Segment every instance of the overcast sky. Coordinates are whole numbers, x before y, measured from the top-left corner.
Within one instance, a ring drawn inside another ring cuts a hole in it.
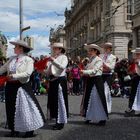
[[[25,31],[23,35],[26,36],[30,36],[34,37],[34,49],[32,52],[33,56],[46,55],[48,54],[50,49],[49,50],[48,44],[49,46],[49,39],[48,41],[49,36],[49,32],[51,27],[56,28],[57,26],[58,25],[63,24],[64,26],[64,16],[63,16],[65,9],[70,7],[71,2],[70,1],[72,0],[23,0],[23,13],[24,17],[23,24],[24,27],[30,26],[32,28],[30,29]],[[9,41],[19,39],[19,0],[0,0],[0,18],[1,16],[0,23],[0,29],[3,33],[7,37]],[[13,55],[13,48],[14,47],[9,44],[8,50],[8,54],[7,55],[9,56]],[[60,16],[56,15],[58,14],[62,15]]]

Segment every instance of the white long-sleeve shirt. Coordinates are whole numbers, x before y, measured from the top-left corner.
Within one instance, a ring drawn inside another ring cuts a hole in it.
[[[83,74],[86,75],[91,76],[89,77],[102,75],[103,67],[103,62],[101,58],[97,56],[93,58],[91,62],[87,64],[86,69],[87,70],[83,70]]]
[[[65,76],[66,74],[66,68],[68,64],[68,59],[66,55],[62,54],[63,55],[60,55],[53,61],[49,63],[48,62],[48,67],[46,71],[47,75],[51,75],[51,74],[57,77]]]

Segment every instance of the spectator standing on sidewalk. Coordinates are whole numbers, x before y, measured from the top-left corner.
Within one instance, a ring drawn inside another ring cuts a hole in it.
[[[40,80],[41,82],[41,76],[39,72],[35,69],[33,73],[33,81],[34,79],[33,83],[35,84],[32,85],[33,87],[32,86],[34,94],[36,95],[40,95],[40,90],[39,92],[40,88],[40,84],[41,86]]]
[[[68,93],[69,95],[73,95],[73,83],[72,79],[68,79],[67,84],[68,89]]]
[[[78,63],[74,63],[72,70],[71,70],[73,82],[73,94],[75,95],[79,95],[80,93],[80,69],[77,64]]]

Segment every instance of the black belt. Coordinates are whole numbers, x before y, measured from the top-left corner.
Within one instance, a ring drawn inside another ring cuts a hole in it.
[[[49,81],[53,81],[58,79],[58,77],[53,76],[55,75],[50,75],[49,77]]]
[[[65,76],[55,77],[54,75],[50,75],[49,77],[49,81],[52,81],[60,79],[65,78]]]
[[[19,84],[21,82],[18,80],[8,80],[7,83]]]

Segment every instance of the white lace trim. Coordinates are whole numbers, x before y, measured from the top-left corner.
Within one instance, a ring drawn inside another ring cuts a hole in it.
[[[98,94],[98,92],[96,88],[96,86],[93,86],[90,97],[87,111],[86,116],[86,120],[91,120],[91,122],[97,123],[102,120],[107,120],[107,116],[104,110],[103,106],[101,102],[101,100]]]
[[[32,99],[22,87],[20,87],[17,92],[16,104],[15,119],[15,131],[18,131],[23,132],[35,130],[43,126],[44,124],[42,117],[36,105]]]
[[[57,123],[67,123],[67,114],[64,100],[62,89],[61,85],[59,83],[58,92],[58,118]]]
[[[132,108],[132,109],[136,111],[140,111],[140,80],[137,88],[136,94]]]
[[[107,106],[108,113],[111,113],[112,103],[112,101],[110,89],[108,84],[107,83],[106,81],[104,84],[104,86],[105,94]]]

